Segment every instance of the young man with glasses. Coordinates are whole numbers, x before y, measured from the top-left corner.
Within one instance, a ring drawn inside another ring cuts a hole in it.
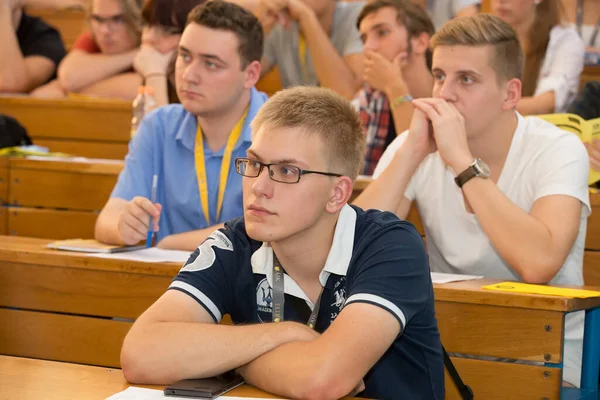
[[[223,226],[223,222],[242,215],[242,178],[235,173],[234,158],[245,155],[251,141],[250,122],[266,100],[266,96],[253,88],[259,77],[263,43],[262,28],[257,18],[236,4],[215,0],[197,7],[191,12],[180,42],[175,69],[176,89],[181,103],[159,108],[145,117],[131,142],[124,168],[109,200],[96,221],[96,239],[105,243],[130,245],[146,239],[150,226],[155,232],[155,241],[158,247],[193,251],[212,231]],[[155,174],[157,178],[156,205],[150,201]]]
[[[236,369],[248,383],[287,398],[339,398],[351,393],[372,398],[443,399],[444,377],[440,340],[434,311],[433,292],[424,244],[414,227],[389,213],[363,210],[347,205],[364,152],[364,139],[357,115],[346,100],[327,89],[300,87],[281,91],[265,104],[252,123],[253,142],[245,157],[236,159],[236,171],[243,176],[244,218],[228,222],[223,229],[213,232],[189,259],[164,295],[135,322],[124,343],[120,360],[127,380],[137,383],[168,383],[182,379],[205,377]],[[230,315],[235,326],[218,324],[226,313]]]

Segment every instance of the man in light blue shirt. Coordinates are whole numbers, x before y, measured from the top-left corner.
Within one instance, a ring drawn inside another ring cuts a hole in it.
[[[212,1],[197,7],[191,12],[180,42],[175,71],[177,92],[182,104],[172,105],[160,108],[147,115],[130,144],[124,167],[109,200],[98,217],[95,235],[97,240],[113,244],[135,244],[146,238],[149,228],[155,231],[155,243],[162,248],[193,250],[213,231],[223,226],[223,222],[243,215],[241,177],[235,173],[234,161],[236,157],[243,157],[251,143],[250,122],[267,98],[265,94],[256,91],[253,86],[259,78],[263,44],[262,28],[257,18],[239,6],[221,1]],[[154,174],[158,179],[155,204],[150,201]]]

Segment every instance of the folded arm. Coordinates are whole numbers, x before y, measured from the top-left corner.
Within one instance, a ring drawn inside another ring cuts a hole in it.
[[[82,89],[90,85],[107,78],[120,73],[132,67],[137,50],[138,49],[116,55],[98,54],[91,54],[84,51],[75,49],[70,52],[61,63],[58,70],[58,78],[61,85],[67,92],[78,92]]]
[[[44,83],[51,77],[55,70],[56,66],[52,60],[43,56],[35,56],[35,55],[24,57],[22,53],[15,33],[16,29],[13,23],[13,11],[9,6],[9,2],[4,1],[0,3],[0,92],[28,92]]]
[[[328,329],[319,337],[311,341],[286,343],[264,354],[238,370],[244,377],[247,382],[264,390],[286,397],[320,399],[340,398],[348,394],[356,387],[366,374],[388,349],[400,331],[400,323],[391,313],[379,307],[364,303],[353,303],[346,306]]]
[[[208,312],[197,302],[188,295],[176,290],[169,290],[137,320],[125,339],[121,354],[121,364],[126,379],[131,383],[158,384],[168,384],[183,379],[210,377],[239,367],[287,342],[313,339],[316,334],[303,325],[290,322],[240,326],[217,325]]]

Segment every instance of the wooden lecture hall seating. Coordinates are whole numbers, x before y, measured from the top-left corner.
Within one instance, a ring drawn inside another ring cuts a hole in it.
[[[176,263],[153,264],[96,258],[83,254],[51,250],[44,247],[50,240],[5,236],[0,238],[0,321],[0,354],[114,367],[118,367],[121,343],[133,320],[162,294],[181,267]],[[546,365],[520,365],[495,361],[453,358],[463,378],[481,399],[530,399],[533,392],[541,398],[560,399],[563,322],[565,313],[578,310],[599,310],[600,298],[582,299],[508,293],[483,290],[480,286],[497,282],[488,279],[435,285],[436,309],[442,340],[448,352],[542,362]],[[458,399],[452,383],[447,380],[447,399]]]

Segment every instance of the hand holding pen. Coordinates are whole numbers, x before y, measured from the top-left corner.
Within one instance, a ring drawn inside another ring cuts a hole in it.
[[[145,197],[138,196],[127,202],[119,218],[118,228],[121,238],[125,245],[134,245],[143,240],[147,241],[150,232],[151,237],[152,233],[158,231],[160,216],[162,209],[162,205],[156,202],[156,194],[154,194],[154,202]]]

